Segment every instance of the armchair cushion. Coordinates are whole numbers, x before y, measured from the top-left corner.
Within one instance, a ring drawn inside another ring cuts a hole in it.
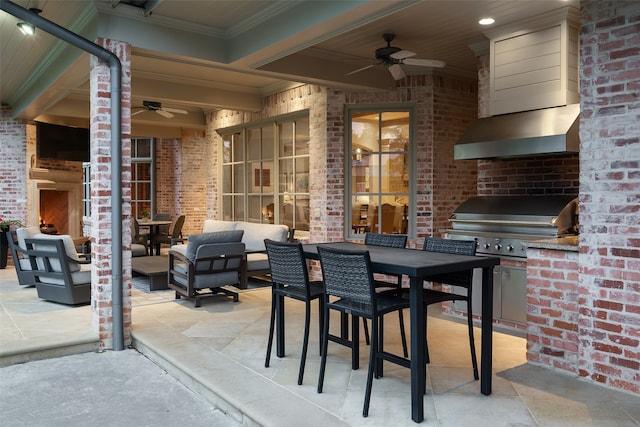
[[[70,235],[54,235],[44,234],[40,233],[32,237],[35,238],[45,240],[62,240],[64,245],[66,256],[71,260],[69,263],[69,268],[72,273],[81,271],[81,267],[79,263],[84,261],[77,253],[74,242]],[[62,272],[59,259],[51,259],[51,266],[54,272]],[[50,251],[55,252],[55,246],[43,245],[36,245],[35,249]],[[44,265],[41,259],[37,259],[38,269],[43,269]],[[75,278],[73,283],[76,283]]]
[[[194,262],[196,258],[198,249],[203,245],[209,244],[222,243],[241,242],[243,235],[243,230],[230,230],[226,231],[222,231],[198,234],[191,235],[189,236],[187,245],[177,245],[172,247],[172,250],[177,250],[182,253],[182,247],[184,247],[184,254],[190,261]]]
[[[16,229],[16,234],[18,241],[19,248],[26,249],[25,238],[30,238],[34,237],[39,234],[41,234],[40,228],[36,226],[29,227],[25,227]]]

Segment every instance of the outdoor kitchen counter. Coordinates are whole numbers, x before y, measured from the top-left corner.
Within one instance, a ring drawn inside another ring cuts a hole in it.
[[[528,248],[547,249],[554,250],[573,251],[577,252],[579,243],[578,242],[578,238],[577,234],[572,236],[568,236],[534,241],[528,242],[524,242]]]

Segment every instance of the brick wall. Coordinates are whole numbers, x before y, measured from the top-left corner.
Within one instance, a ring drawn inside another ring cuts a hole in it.
[[[477,160],[453,160],[453,147],[463,133],[477,117],[477,86],[476,82],[447,79],[440,77],[434,77],[433,123],[433,148],[432,152],[434,169],[433,213],[433,231],[435,236],[442,237],[441,231],[451,227],[448,219],[457,206],[470,197],[475,196],[477,191]]]
[[[0,217],[6,220],[17,220],[25,224],[27,220],[26,191],[25,184],[27,163],[25,125],[23,121],[12,119],[12,109],[5,105],[0,105],[0,147],[2,147],[2,154],[0,158]],[[12,265],[13,261],[9,253],[8,265]]]
[[[590,0],[581,2],[580,69],[581,104],[580,205],[581,228],[579,262],[579,340],[579,375],[599,383],[640,394],[640,119],[638,95],[640,89],[640,3],[636,1],[605,1]]]
[[[207,154],[208,146],[207,139],[204,131],[185,130],[180,139],[167,139],[159,138],[155,140],[156,166],[156,212],[168,213],[174,222],[179,215],[185,215],[185,221],[182,231],[184,236],[202,232],[202,226],[207,216],[207,198],[202,196],[207,193],[207,178],[217,163],[212,163]]]
[[[528,248],[527,256],[527,358],[530,362],[552,367],[574,374],[578,371],[579,338],[578,327],[578,252]]]
[[[478,195],[544,195],[567,194],[578,194],[579,188],[579,155],[551,155],[527,158],[478,160]]]

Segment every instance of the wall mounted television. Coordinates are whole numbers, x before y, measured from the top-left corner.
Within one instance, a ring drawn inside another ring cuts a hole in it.
[[[41,122],[36,122],[36,135],[37,155],[39,159],[47,159],[69,161],[77,161],[86,162],[90,161],[90,134],[89,129],[58,125]]]

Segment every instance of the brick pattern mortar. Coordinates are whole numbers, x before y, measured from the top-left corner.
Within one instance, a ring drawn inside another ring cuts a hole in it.
[[[580,206],[581,228],[579,255],[579,352],[578,371],[580,376],[608,386],[640,394],[640,137],[640,103],[637,96],[640,91],[640,3],[636,1],[606,1],[590,0],[581,2],[580,70],[581,110]]]

